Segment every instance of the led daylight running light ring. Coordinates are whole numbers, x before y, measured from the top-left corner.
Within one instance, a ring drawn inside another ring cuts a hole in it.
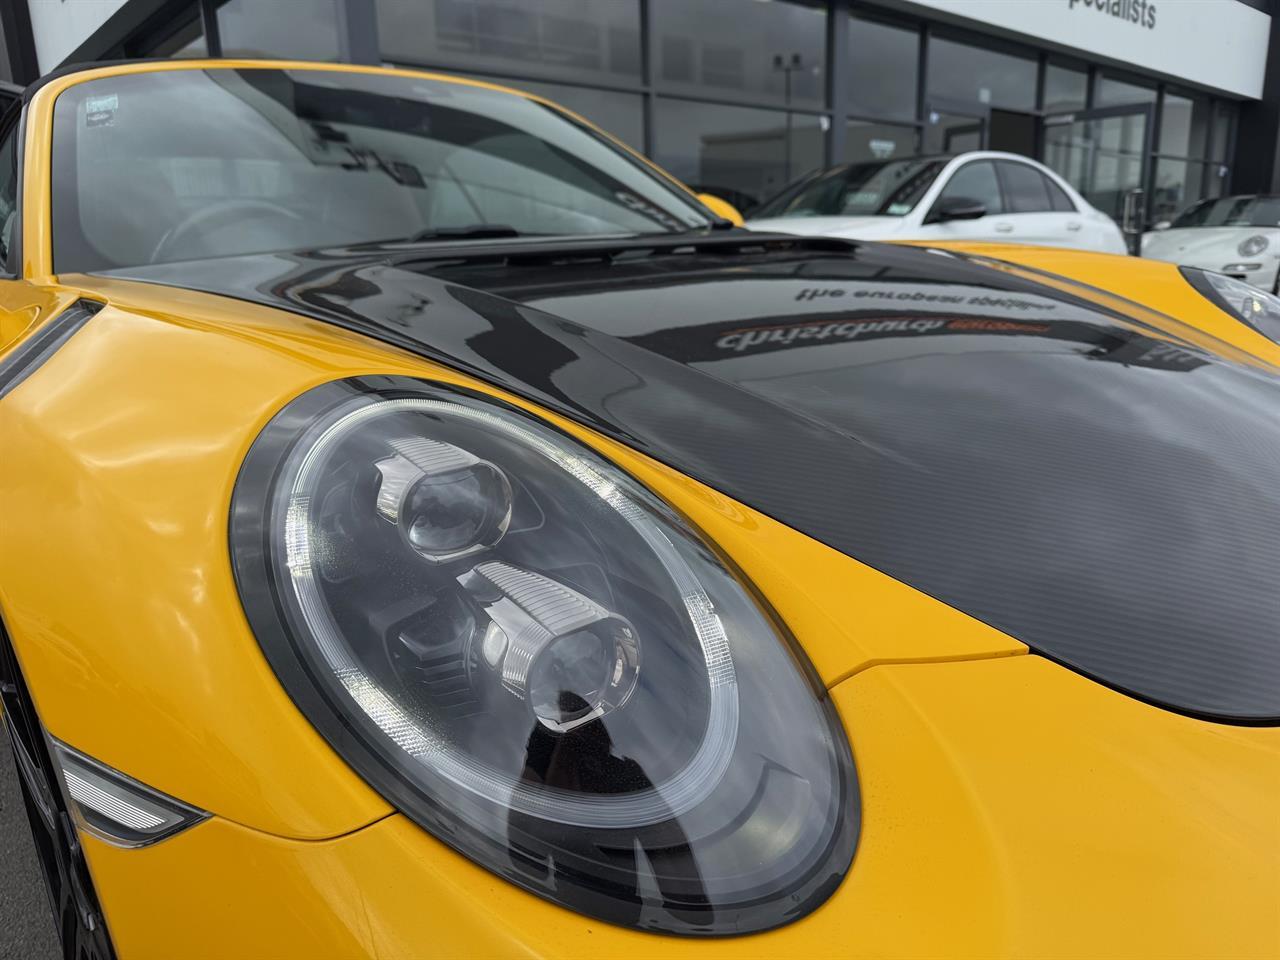
[[[631,829],[670,820],[697,805],[713,791],[731,762],[737,736],[739,707],[736,678],[727,635],[710,599],[688,565],[665,534],[626,493],[583,458],[575,456],[506,419],[460,403],[423,398],[402,398],[394,400],[366,401],[328,426],[307,452],[291,485],[285,519],[286,562],[297,602],[320,654],[357,707],[407,755],[464,789],[527,815],[576,826],[609,829]],[[422,724],[365,674],[337,629],[326,602],[314,582],[309,520],[310,498],[307,491],[328,449],[350,430],[368,419],[400,412],[435,412],[476,422],[518,440],[556,464],[619,514],[651,547],[679,592],[705,658],[710,706],[707,729],[692,760],[671,779],[631,795],[600,794],[587,799],[569,791],[545,787],[534,791],[526,784],[472,761],[442,738],[429,736]]]

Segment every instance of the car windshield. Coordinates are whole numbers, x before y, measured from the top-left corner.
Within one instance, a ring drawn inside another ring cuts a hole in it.
[[[1171,223],[1174,228],[1212,227],[1280,227],[1280,197],[1254,196],[1235,196],[1202,201],[1187,208]]]
[[[497,238],[673,233],[709,225],[711,219],[693,197],[607,138],[552,106],[498,90],[423,77],[341,71],[219,68],[151,71],[85,82],[62,92],[55,105],[53,152],[53,245],[58,272],[89,271],[208,257],[403,240],[460,243]]]
[[[948,161],[937,158],[915,158],[839,166],[805,177],[753,211],[752,218],[834,216],[902,216],[911,212]]]

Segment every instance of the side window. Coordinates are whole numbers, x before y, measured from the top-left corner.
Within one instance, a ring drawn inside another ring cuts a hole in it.
[[[20,128],[16,114],[6,118],[9,122],[4,126],[3,139],[0,143],[0,269],[13,274],[13,257],[18,218],[18,135]]]
[[[989,161],[974,161],[963,166],[954,173],[939,195],[937,202],[959,198],[979,202],[985,206],[988,215],[1001,213],[1005,210],[993,163]]]
[[[1049,212],[1053,209],[1047,181],[1036,169],[1026,164],[1006,161],[999,164],[1010,212],[1017,213]]]
[[[1052,206],[1053,212],[1078,213],[1077,208],[1069,196],[1058,184],[1048,177],[1044,177],[1045,184],[1048,190]]]

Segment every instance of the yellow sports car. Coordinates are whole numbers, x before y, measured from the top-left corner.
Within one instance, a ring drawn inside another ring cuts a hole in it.
[[[1280,938],[1280,301],[1227,278],[1139,260],[1048,249],[917,247],[754,233],[585,122],[545,101],[471,81],[401,70],[293,63],[188,60],[93,67],[52,75],[22,94],[0,135],[0,598],[4,715],[67,956],[192,957],[1277,957]]]

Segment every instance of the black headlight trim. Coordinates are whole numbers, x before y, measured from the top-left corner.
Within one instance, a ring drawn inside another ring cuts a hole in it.
[[[1245,322],[1243,317],[1226,303],[1209,281],[1206,275],[1207,271],[1201,268],[1181,265],[1177,268],[1185,280],[1202,296],[1216,307],[1238,320]]]
[[[345,401],[395,387],[396,378],[367,378],[336,381],[302,395],[281,410],[255,441],[239,472],[232,501],[229,544],[234,574],[241,602],[254,634],[272,668],[292,700],[340,756],[352,762],[358,774],[399,811],[409,809],[420,800],[416,790],[376,758],[356,732],[355,719],[324,693],[326,686],[308,667],[306,658],[288,628],[282,601],[274,587],[270,559],[270,529],[268,523],[268,496],[304,427]]]
[[[1212,282],[1208,271],[1201,268],[1186,266],[1179,266],[1179,271],[1187,282],[1202,296],[1220,310],[1273,342],[1280,343],[1276,336],[1280,331],[1269,331],[1252,320],[1248,315],[1232,306],[1222,295]],[[1261,296],[1275,296],[1258,288],[1257,293]],[[1234,281],[1241,284],[1245,281]]]
[[[609,922],[685,935],[726,935],[759,932],[797,920],[824,902],[848,873],[860,831],[860,796],[851,756],[838,715],[809,662],[747,579],[737,574],[740,586],[774,627],[837,739],[838,793],[830,808],[836,812],[820,860],[823,869],[782,877],[778,894],[733,902],[729,920],[714,922],[715,910],[688,915],[683,926],[616,913],[612,904],[635,897],[626,885],[612,889],[607,881],[595,882],[595,897],[571,901],[529,881],[515,866],[510,870],[497,869],[492,859],[479,855],[467,828],[459,829],[457,813],[395,770],[370,742],[377,736],[370,718],[352,712],[332,691],[332,678],[320,677],[293,629],[273,571],[271,502],[288,463],[308,426],[363,398],[379,401],[413,398],[470,399],[505,411],[578,444],[570,435],[523,410],[484,393],[407,377],[368,376],[330,382],[300,395],[278,413],[256,439],[242,465],[233,495],[229,529],[233,571],[247,619],[268,661],[290,697],[326,741],[378,793],[417,824],[469,858],[530,891]],[[726,560],[711,544],[705,545],[721,562]]]

